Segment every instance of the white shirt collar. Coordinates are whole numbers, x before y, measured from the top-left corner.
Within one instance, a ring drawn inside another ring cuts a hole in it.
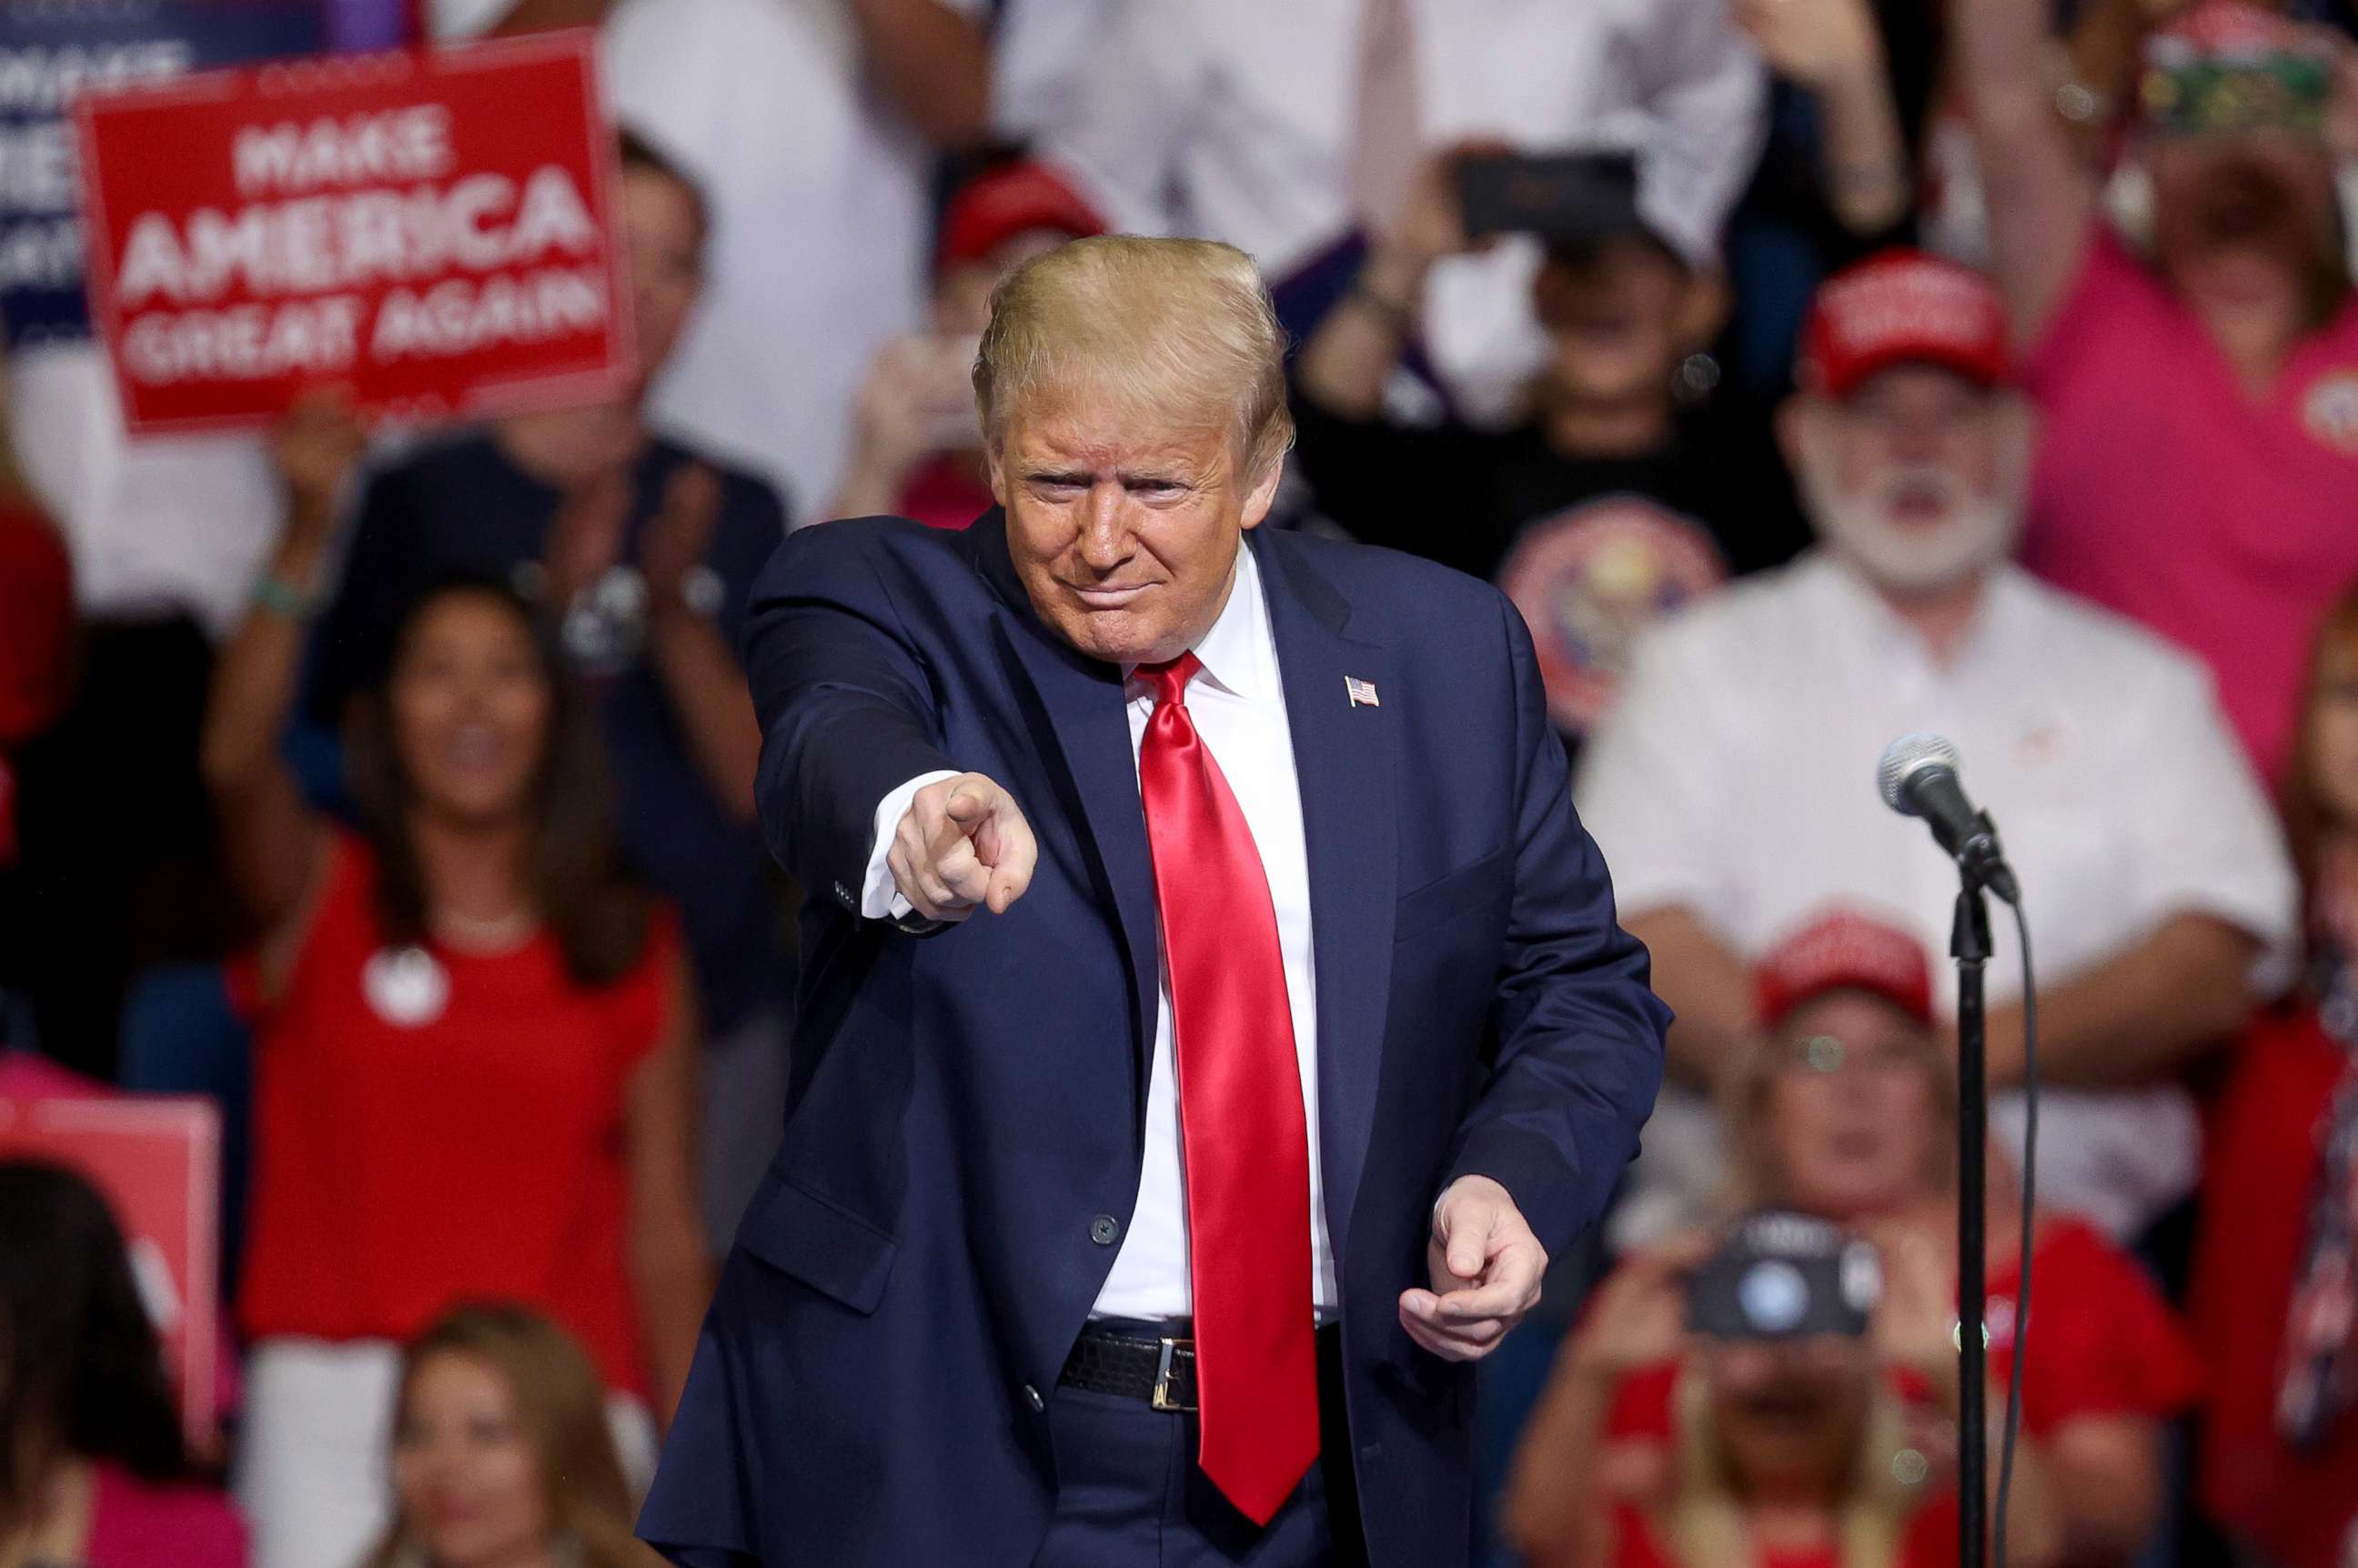
[[[1257,562],[1249,540],[1239,539],[1233,579],[1226,604],[1211,628],[1192,647],[1203,668],[1199,680],[1249,702],[1276,701],[1281,690],[1269,616]]]

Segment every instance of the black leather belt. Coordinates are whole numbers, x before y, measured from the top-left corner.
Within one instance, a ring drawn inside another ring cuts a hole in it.
[[[1163,1412],[1193,1412],[1198,1409],[1195,1354],[1192,1338],[1185,1334],[1162,1338],[1152,1334],[1153,1323],[1122,1321],[1117,1325],[1092,1322],[1076,1344],[1058,1379],[1060,1386],[1138,1400]],[[1316,1328],[1316,1346],[1321,1387],[1339,1394],[1341,1341],[1339,1325],[1328,1324]],[[1169,1325],[1182,1330],[1191,1326],[1183,1321]]]
[[[1150,1337],[1091,1328],[1084,1332],[1071,1352],[1059,1378],[1060,1386],[1142,1400],[1157,1411],[1184,1412],[1197,1410],[1195,1350],[1191,1338]]]

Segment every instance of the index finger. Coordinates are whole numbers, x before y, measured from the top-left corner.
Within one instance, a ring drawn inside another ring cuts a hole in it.
[[[988,904],[993,914],[1002,914],[1027,891],[1036,866],[1038,854],[1036,839],[1020,813],[1010,812],[1000,828],[1002,842],[1001,857],[992,872],[987,897]]]

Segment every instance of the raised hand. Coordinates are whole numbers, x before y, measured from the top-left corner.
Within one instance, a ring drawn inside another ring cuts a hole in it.
[[[897,827],[886,860],[900,892],[918,913],[934,921],[961,922],[980,907],[1001,914],[1027,891],[1038,856],[1033,830],[1011,794],[986,775],[969,772],[919,789]]]
[[[314,544],[327,534],[335,518],[338,499],[347,478],[365,449],[366,435],[345,393],[325,389],[305,394],[280,420],[272,433],[271,452],[288,497],[288,534]]]
[[[1612,1379],[1680,1357],[1687,1345],[1685,1275],[1708,1257],[1714,1240],[1708,1232],[1687,1232],[1628,1257],[1604,1283],[1576,1332],[1572,1349],[1582,1367],[1600,1377]]]
[[[1881,69],[1881,40],[1874,16],[1866,0],[1736,0],[1736,22],[1750,37],[1770,70],[1801,86],[1818,88],[1861,71]]]
[[[708,465],[692,461],[682,465],[668,478],[660,504],[641,542],[638,567],[653,602],[661,608],[685,602],[688,575],[704,560],[717,525],[722,494],[721,480]]]

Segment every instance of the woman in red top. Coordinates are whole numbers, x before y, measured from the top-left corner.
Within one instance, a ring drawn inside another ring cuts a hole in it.
[[[1907,933],[1840,912],[1814,922],[1768,953],[1758,979],[1767,1038],[1729,1085],[1725,1103],[1736,1170],[1732,1207],[1770,1206],[1816,1215],[1941,1258],[1953,1257],[1955,1110],[1952,1072],[1933,1024],[1929,958]],[[2193,1403],[2202,1374],[2184,1333],[2137,1267],[2083,1221],[2042,1215],[2035,1240],[2038,1315],[2027,1353],[2021,1476],[2048,1497],[2062,1562],[2080,1565],[2126,1562],[2162,1514],[2164,1422]],[[1584,1354],[1586,1329],[1573,1336],[1519,1460],[1513,1520],[1527,1539],[1548,1540],[1571,1529],[1577,1514],[1646,1497],[1675,1465],[1675,1392],[1682,1366],[1674,1332],[1650,1365]],[[2000,1400],[2014,1346],[2018,1204],[2009,1184],[1992,1182],[1986,1305],[1994,1400]],[[1893,1363],[1888,1380],[1912,1411],[1920,1450],[1938,1465],[1953,1443],[1940,1379],[1953,1381],[1953,1360],[1944,1356],[1929,1368]],[[1601,1320],[1617,1287],[1608,1281],[1595,1315]]]
[[[346,834],[309,810],[276,750],[336,495],[362,438],[341,408],[314,403],[292,416],[279,437],[291,518],[252,611],[219,665],[202,756],[233,868],[262,928],[246,981],[256,1019],[255,1184],[239,1315],[254,1345],[238,1483],[254,1526],[258,1568],[314,1568],[355,1560],[386,1512],[381,1452],[397,1380],[397,1346],[460,1299],[507,1298],[544,1310],[581,1341],[624,1406],[625,1447],[648,1449],[647,1409],[667,1413],[683,1382],[709,1284],[689,1162],[691,1008],[672,922],[616,867],[599,746],[525,601],[492,584],[454,585],[425,595],[404,620],[347,739],[352,781],[367,828]]]
[[[2204,1506],[2235,1536],[2285,1568],[2342,1568],[2358,1551],[2358,982],[2349,960],[2358,950],[2358,593],[2349,594],[2327,616],[2313,646],[2287,797],[2287,822],[2307,890],[2311,957],[2306,982],[2288,1002],[2255,1022],[2207,1130],[2205,1229],[2197,1249],[2190,1294],[2194,1320],[2215,1362],[2200,1475]]]

